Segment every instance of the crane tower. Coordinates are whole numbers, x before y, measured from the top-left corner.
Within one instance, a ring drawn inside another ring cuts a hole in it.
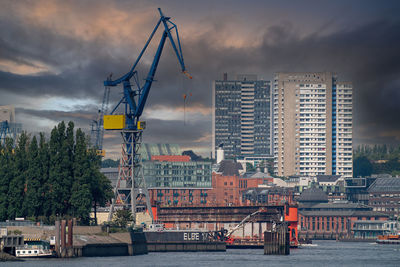
[[[122,137],[122,153],[120,161],[118,178],[115,190],[115,195],[111,205],[108,220],[112,219],[113,213],[115,208],[120,208],[130,209],[135,220],[137,211],[147,209],[151,217],[153,218],[149,195],[143,175],[142,162],[140,151],[142,140],[142,133],[146,126],[145,122],[140,120],[156,71],[166,40],[169,40],[176,55],[182,72],[190,78],[192,77],[186,72],[177,26],[169,18],[164,15],[159,7],[160,18],[141,52],[128,73],[115,80],[108,78],[104,83],[104,87],[114,87],[122,84],[123,90],[123,95],[121,99],[111,112],[110,115],[104,115],[104,130],[119,130]],[[149,71],[145,79],[144,85],[141,86],[136,68],[156,32],[160,25],[163,30],[161,38]],[[122,114],[115,114],[120,105],[123,110]]]

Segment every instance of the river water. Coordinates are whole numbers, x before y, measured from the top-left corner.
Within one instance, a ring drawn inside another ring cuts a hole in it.
[[[360,243],[328,241],[314,241],[313,245],[296,249],[292,249],[290,255],[286,256],[276,256],[264,255],[262,249],[241,250],[229,249],[225,252],[201,252],[157,253],[150,253],[146,255],[118,257],[87,257],[68,259],[30,259],[23,262],[9,262],[0,264],[2,266],[27,266],[31,267],[36,266],[93,266],[97,267],[108,266],[207,266],[260,266],[264,265],[277,266],[400,266],[400,245],[381,245],[373,243]]]

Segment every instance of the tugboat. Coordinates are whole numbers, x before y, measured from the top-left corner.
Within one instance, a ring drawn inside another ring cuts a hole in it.
[[[389,234],[387,235],[379,235],[377,241],[376,239],[376,243],[381,244],[400,244],[400,235],[398,234]]]
[[[54,256],[53,252],[50,248],[50,242],[45,240],[35,239],[26,239],[24,242],[24,246],[16,247],[15,253],[16,255],[15,256],[19,258],[27,258],[46,257],[52,257]]]

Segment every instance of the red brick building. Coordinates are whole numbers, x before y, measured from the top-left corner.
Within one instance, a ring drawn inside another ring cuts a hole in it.
[[[191,160],[190,156],[184,155],[152,155],[151,158],[152,161],[158,161],[179,162],[188,162]]]
[[[243,199],[243,193],[250,188],[256,188],[262,184],[267,184],[273,181],[273,178],[264,173],[258,172],[243,177],[239,175],[239,171],[242,167],[240,163],[226,160],[221,162],[218,171],[212,173],[211,188],[176,188],[172,187],[154,188],[149,188],[150,199],[153,204],[157,203],[162,206],[235,206],[248,205],[250,201]],[[284,195],[280,190],[270,190],[269,203],[276,203],[281,204],[285,202],[292,203],[292,193],[288,196],[287,191]],[[188,156],[152,156],[152,161],[177,162],[187,162],[191,160]]]
[[[352,237],[353,235],[352,228],[356,220],[387,220],[388,216],[382,213],[374,211],[371,207],[359,203],[337,202],[328,202],[328,197],[320,188],[310,188],[303,192],[299,199],[299,212],[300,237],[305,237],[319,239],[334,239],[344,237]]]
[[[212,175],[212,189],[208,191],[209,199],[209,204],[215,206],[236,206],[240,205],[241,200],[239,192],[239,177],[235,175],[227,176],[222,174],[214,173]]]
[[[264,173],[258,172],[254,174],[247,176],[243,177],[239,175],[239,171],[242,167],[240,163],[238,163],[231,161],[225,160],[220,163],[220,167],[217,172],[212,173],[212,189],[208,192],[209,198],[208,204],[216,206],[238,206],[244,204],[243,199],[243,193],[249,188],[257,187],[261,184],[265,184],[273,178]]]
[[[162,189],[149,189],[150,198],[152,205],[159,204],[157,205],[166,206],[206,206],[210,204],[209,201],[208,193],[211,189],[202,189],[194,188],[188,189],[172,188],[168,189],[167,187]]]

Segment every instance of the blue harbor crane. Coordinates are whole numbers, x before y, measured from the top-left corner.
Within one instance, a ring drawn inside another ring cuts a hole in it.
[[[98,110],[98,114],[97,119],[92,121],[91,128],[91,141],[90,139],[91,144],[96,150],[97,154],[103,157],[105,157],[105,151],[103,148],[104,126],[103,128],[103,117],[106,113],[107,115],[109,101],[110,87],[106,86],[104,92],[101,109]]]
[[[121,99],[110,113],[110,115],[104,115],[104,130],[120,130],[123,140],[118,179],[115,188],[115,195],[111,205],[108,220],[112,219],[114,209],[130,209],[135,220],[137,211],[148,211],[153,218],[148,191],[144,180],[143,173],[140,150],[142,139],[142,133],[146,126],[144,121],[140,121],[154,78],[157,68],[166,41],[168,38],[178,59],[182,72],[190,78],[192,78],[187,72],[185,66],[177,26],[169,18],[164,15],[159,7],[160,18],[142,50],[129,72],[117,79],[113,80],[109,77],[104,83],[104,87],[114,87],[122,84],[123,88],[123,94]],[[143,86],[140,85],[138,74],[136,68],[154,36],[160,25],[164,29],[152,63]],[[123,110],[122,114],[115,114],[119,106],[123,106]]]
[[[12,138],[14,147],[17,142],[16,139],[17,139],[17,135],[22,132],[22,125],[21,123],[17,123],[5,121],[0,121],[0,144],[4,145],[7,137]]]
[[[9,124],[8,121],[3,121],[1,122],[0,123],[0,144],[4,144],[5,142],[6,137],[10,132]]]

